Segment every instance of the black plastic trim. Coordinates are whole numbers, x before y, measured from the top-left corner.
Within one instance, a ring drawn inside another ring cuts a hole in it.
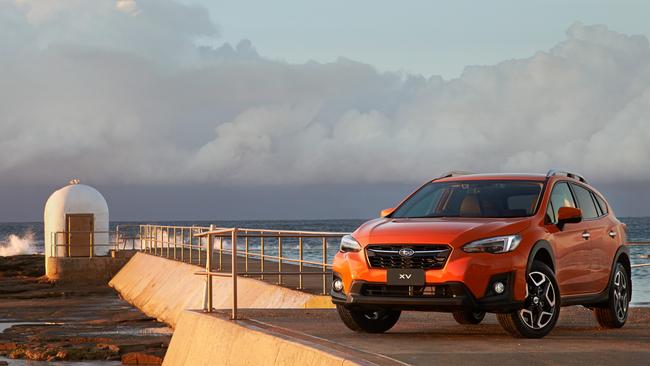
[[[527,275],[529,273],[533,264],[533,260],[538,252],[543,249],[547,250],[551,258],[553,266],[552,271],[553,269],[554,273],[557,268],[555,256],[554,252],[549,242],[545,240],[538,240],[533,246],[529,254],[527,266],[526,271]]]
[[[470,310],[500,313],[507,313],[519,309],[523,306],[523,302],[513,301],[512,285],[508,285],[503,295],[485,297],[477,301],[462,282],[448,282],[432,284],[427,284],[434,286],[449,286],[454,294],[452,297],[405,297],[383,296],[367,296],[360,293],[364,284],[373,284],[384,285],[384,283],[379,283],[363,281],[354,281],[348,295],[345,300],[339,296],[332,296],[332,301],[336,304],[343,305],[347,308],[356,309],[385,309],[400,310],[433,311],[452,312],[458,310]],[[513,278],[512,274],[505,274]]]

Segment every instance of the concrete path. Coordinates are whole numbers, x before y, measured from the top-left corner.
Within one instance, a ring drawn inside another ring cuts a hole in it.
[[[483,365],[490,364],[495,366],[520,365],[650,365],[650,308],[633,308],[626,327],[616,330],[601,330],[589,310],[581,307],[562,308],[561,317],[555,330],[544,339],[536,340],[510,338],[499,326],[494,315],[489,314],[481,325],[473,326],[457,325],[450,314],[406,312],[392,330],[384,334],[358,334],[349,330],[341,323],[335,310],[244,310],[242,316],[262,326],[273,328],[277,332],[285,332],[294,337],[301,337],[341,352],[349,351],[363,354],[373,363],[383,365],[407,364],[412,365]]]

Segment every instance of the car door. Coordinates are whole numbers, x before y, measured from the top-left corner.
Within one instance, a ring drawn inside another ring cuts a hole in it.
[[[552,242],[556,258],[556,275],[562,296],[573,295],[585,293],[585,289],[591,279],[591,272],[590,263],[591,255],[589,245],[583,237],[584,229],[584,223],[567,223],[561,228],[556,224],[559,207],[577,207],[574,197],[568,182],[560,181],[554,185],[549,202],[550,207],[547,211],[550,217],[550,221],[547,225],[547,229],[552,236]]]
[[[609,247],[609,238],[607,234],[608,228],[607,221],[603,218],[590,190],[582,185],[571,183],[571,187],[578,205],[583,214],[583,239],[589,250],[589,261],[584,264],[589,266],[591,280],[585,283],[583,288],[579,289],[581,293],[597,293],[603,290],[608,279],[609,270],[603,271],[607,255],[607,247]]]

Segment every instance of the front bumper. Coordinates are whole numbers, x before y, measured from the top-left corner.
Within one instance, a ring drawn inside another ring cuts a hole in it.
[[[514,300],[514,272],[496,274],[490,278],[489,285],[484,297],[478,299],[474,297],[465,284],[461,282],[448,282],[432,284],[428,284],[423,287],[403,286],[389,286],[385,283],[380,283],[357,280],[353,282],[348,295],[332,290],[331,294],[333,303],[344,306],[350,309],[383,309],[450,312],[462,310],[482,311],[496,313],[508,313],[522,308],[523,302]],[[500,281],[506,284],[503,294],[496,294],[492,289],[492,283]]]

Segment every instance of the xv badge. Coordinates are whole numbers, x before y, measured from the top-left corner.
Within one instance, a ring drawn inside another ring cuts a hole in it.
[[[399,274],[399,278],[402,279],[410,279],[412,276],[412,274]]]

